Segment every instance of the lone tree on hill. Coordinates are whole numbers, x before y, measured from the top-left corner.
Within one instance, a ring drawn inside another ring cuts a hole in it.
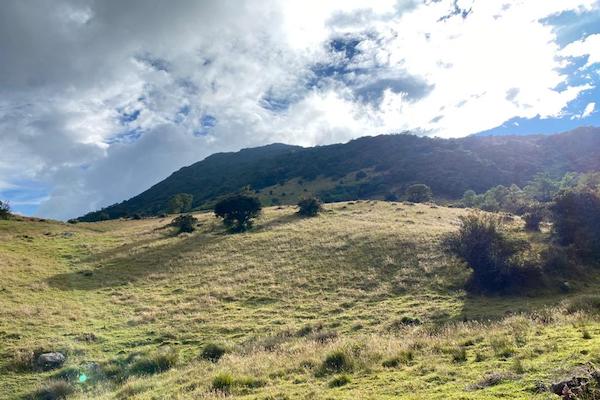
[[[179,233],[190,233],[194,231],[198,221],[193,215],[189,214],[184,214],[186,215],[181,215],[175,218],[170,224],[172,226],[177,228]]]
[[[248,230],[252,225],[253,219],[260,215],[261,209],[261,204],[258,198],[245,195],[235,195],[222,200],[215,205],[214,212],[217,217],[221,217],[226,227],[232,232],[242,232]]]
[[[186,193],[179,193],[172,196],[169,200],[168,205],[168,209],[169,213],[182,213],[190,211],[192,207],[193,199],[193,195]]]
[[[10,206],[8,202],[6,202],[0,201],[0,219],[8,219],[10,215]]]
[[[315,216],[322,210],[322,206],[321,201],[317,198],[313,197],[311,198],[303,199],[297,204],[298,208],[298,214],[302,216],[311,217]]]
[[[422,184],[413,184],[407,188],[406,193],[407,200],[411,202],[418,203],[430,201],[432,197],[432,192],[428,185]]]

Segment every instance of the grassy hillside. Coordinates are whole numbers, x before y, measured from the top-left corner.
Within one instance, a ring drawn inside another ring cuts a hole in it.
[[[402,134],[360,138],[344,144],[304,148],[279,144],[245,150],[235,153],[216,154],[190,166],[183,168],[144,192],[126,201],[83,216],[79,219],[87,222],[136,215],[159,215],[168,210],[170,197],[181,192],[193,195],[193,207],[199,209],[210,207],[219,197],[236,192],[248,186],[257,191],[266,204],[292,204],[302,196],[315,195],[328,202],[362,199],[383,199],[391,193],[401,197],[408,186],[415,183],[429,184],[437,198],[458,199],[468,188],[481,193],[494,186],[515,184],[522,186],[531,180],[535,174],[542,172],[560,177],[569,172],[583,172],[600,171],[600,159],[596,156],[600,150],[600,128],[581,128],[574,131],[551,136],[501,137],[471,137],[449,140]]]
[[[195,233],[176,236],[165,226],[171,219],[69,224],[33,221],[0,221],[0,353],[0,399],[25,397],[54,378],[70,378],[75,389],[72,399],[211,399],[225,396],[214,387],[224,388],[230,398],[259,399],[487,399],[491,398],[550,399],[559,397],[534,390],[540,381],[548,385],[584,362],[597,361],[600,353],[600,322],[594,315],[576,311],[591,302],[583,296],[596,293],[599,286],[593,274],[582,274],[570,295],[550,290],[521,297],[470,297],[461,289],[470,271],[440,251],[439,238],[456,228],[458,216],[469,211],[426,205],[366,201],[328,204],[324,214],[312,219],[298,218],[291,207],[268,208],[250,233],[227,235],[212,214],[197,214],[202,226]],[[45,372],[28,369],[30,352],[56,350],[67,353],[67,362],[62,370]],[[209,343],[224,345],[228,352],[216,363],[200,358],[201,350]],[[168,371],[153,374],[151,360],[167,360]],[[522,222],[516,218],[509,226],[514,235],[522,235]],[[529,236],[534,243],[541,241],[547,233]],[[85,382],[77,381],[85,373]]]

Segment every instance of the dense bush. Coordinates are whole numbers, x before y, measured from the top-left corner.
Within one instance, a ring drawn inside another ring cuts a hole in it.
[[[217,362],[226,352],[226,348],[220,344],[208,343],[203,349],[201,353],[201,358],[208,360],[212,362]]]
[[[460,227],[458,231],[446,237],[444,243],[448,251],[465,261],[473,271],[472,279],[469,285],[470,289],[488,292],[501,292],[510,290],[512,286],[519,283],[519,279],[528,270],[516,263],[516,257],[519,253],[528,248],[528,244],[520,240],[511,239],[499,230],[499,221],[491,216],[468,215],[460,218]]]
[[[595,259],[600,256],[600,198],[598,194],[590,191],[574,192],[576,191],[566,191],[557,196],[551,208],[554,227],[554,235],[560,245],[572,247],[578,255],[584,258]]]
[[[69,396],[75,392],[75,388],[69,383],[63,380],[52,380],[48,382],[43,384],[35,391],[31,397],[34,400],[66,400]]]
[[[525,222],[525,228],[527,231],[536,232],[540,230],[540,224],[543,220],[545,211],[542,207],[538,206],[534,206],[529,208],[525,214],[523,214],[523,219]]]
[[[298,214],[302,216],[310,217],[315,216],[322,210],[322,206],[321,202],[318,198],[312,197],[314,198],[303,199],[297,204],[298,208]]]
[[[226,227],[232,232],[242,232],[248,230],[252,225],[252,220],[260,214],[261,210],[261,205],[259,199],[245,195],[235,195],[220,201],[215,205],[214,212],[216,216],[222,218]]]
[[[338,350],[331,353],[327,355],[323,362],[321,366],[321,373],[331,373],[348,372],[353,369],[354,364],[351,358],[342,350]]]
[[[186,193],[179,193],[174,195],[169,199],[167,207],[169,213],[182,213],[190,211],[192,209],[193,199],[193,195]]]
[[[8,219],[10,215],[10,206],[8,202],[6,202],[0,201],[0,219]]]
[[[198,222],[197,218],[190,214],[184,214],[186,215],[181,215],[175,218],[169,225],[178,228],[178,233],[185,233],[183,232],[189,233],[194,231],[196,226]]]
[[[426,202],[432,199],[432,192],[428,185],[422,184],[415,184],[408,187],[406,191],[406,197],[408,201],[416,203]]]

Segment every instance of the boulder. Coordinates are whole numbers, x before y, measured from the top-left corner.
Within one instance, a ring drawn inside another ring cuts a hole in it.
[[[45,370],[50,370],[60,368],[64,363],[66,359],[65,355],[59,352],[50,352],[48,353],[44,353],[39,355],[36,360],[36,364],[40,369]]]

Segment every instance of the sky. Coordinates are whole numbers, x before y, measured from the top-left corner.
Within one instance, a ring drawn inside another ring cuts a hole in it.
[[[298,1],[276,0],[52,0],[4,0],[0,12],[0,200],[8,200],[15,212],[64,220],[133,197],[177,170],[215,153],[278,142],[308,146],[344,142],[361,136],[405,132],[445,138],[461,137],[482,132],[497,134],[549,133],[569,130],[578,126],[600,126],[600,0],[308,0]]]

